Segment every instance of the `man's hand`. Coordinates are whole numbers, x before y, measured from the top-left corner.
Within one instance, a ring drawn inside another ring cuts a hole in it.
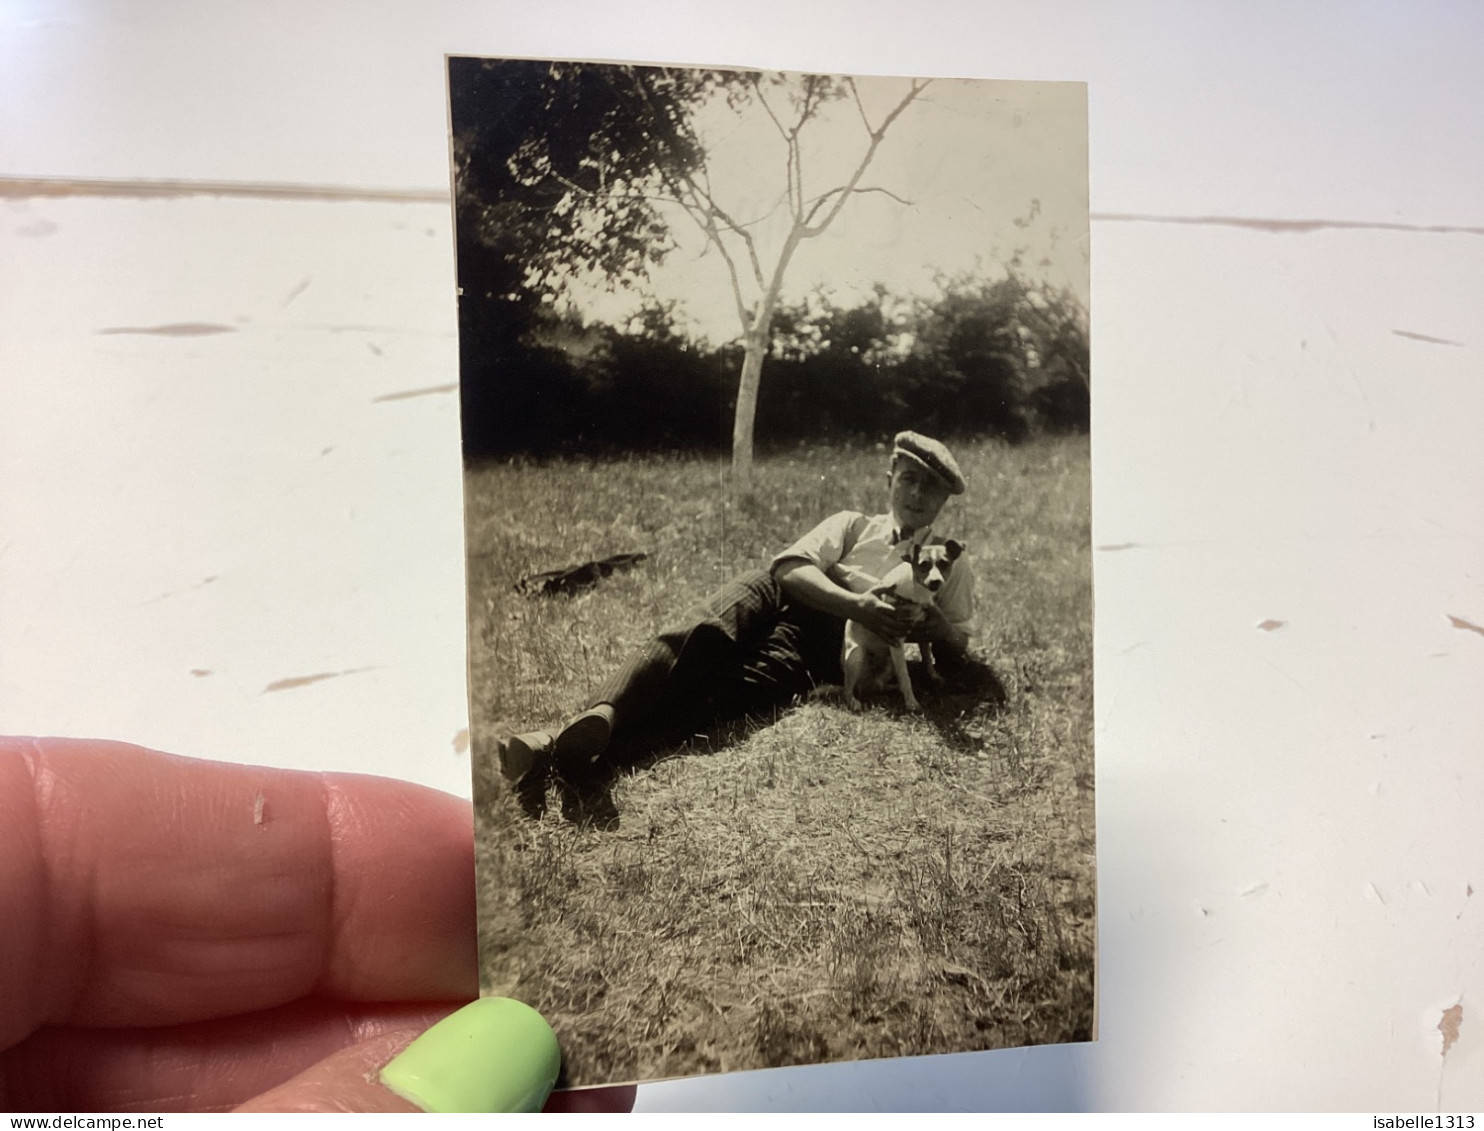
[[[893,646],[898,646],[908,639],[917,639],[926,611],[923,606],[910,603],[896,604],[873,593],[861,594],[857,611],[850,617]]]
[[[899,645],[917,629],[924,616],[924,607],[911,604],[897,605],[872,592],[856,593],[838,584],[811,562],[791,561],[782,564],[775,570],[775,577],[788,594],[805,605],[840,618],[857,622],[893,646]]]

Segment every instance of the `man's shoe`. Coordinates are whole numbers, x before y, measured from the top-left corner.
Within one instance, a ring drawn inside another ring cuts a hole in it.
[[[577,716],[557,735],[553,743],[553,759],[558,772],[571,783],[582,783],[592,779],[596,771],[596,763],[607,750],[613,732],[613,709],[604,703]]]
[[[525,733],[509,737],[501,741],[496,748],[501,774],[513,784],[519,784],[527,780],[543,777],[551,767],[554,744],[553,738],[547,731]]]

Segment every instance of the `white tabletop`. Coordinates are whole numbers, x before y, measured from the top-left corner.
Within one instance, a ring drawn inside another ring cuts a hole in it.
[[[98,4],[33,1],[0,7],[0,727],[0,731],[117,737],[200,757],[392,774],[468,795],[456,373],[443,52],[733,63],[798,69],[1088,80],[1091,112],[1101,1041],[1093,1045],[770,1072],[644,1087],[640,1107],[1477,1110],[1484,1106],[1484,469],[1478,436],[1484,416],[1484,8],[1438,4],[1101,5],[602,2]],[[154,185],[160,180],[219,182],[217,194]],[[1461,1021],[1445,1055],[1444,1015]]]

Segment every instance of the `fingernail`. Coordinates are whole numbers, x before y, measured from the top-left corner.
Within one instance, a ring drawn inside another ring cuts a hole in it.
[[[475,1112],[534,1112],[540,1110],[556,1081],[561,1061],[556,1037],[542,1016],[526,1004],[507,998],[489,997],[471,1003],[432,1026],[381,1070],[381,1084],[424,1110],[436,1113]]]

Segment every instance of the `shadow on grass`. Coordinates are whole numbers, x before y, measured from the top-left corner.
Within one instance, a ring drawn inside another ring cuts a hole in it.
[[[926,685],[919,697],[923,705],[925,719],[936,729],[945,745],[957,752],[977,751],[980,740],[967,729],[964,721],[998,714],[1007,704],[1008,694],[1002,681],[990,664],[972,656],[948,664],[940,662],[938,666],[942,681],[935,685],[924,678],[920,682]],[[914,668],[912,675],[915,682],[919,674]]]
[[[706,720],[616,742],[597,774],[585,782],[568,782],[553,774],[523,782],[516,795],[528,817],[539,818],[546,810],[547,788],[555,785],[565,820],[604,831],[617,831],[622,819],[613,795],[613,787],[624,777],[643,772],[662,762],[678,757],[710,756],[742,744],[777,721],[790,707],[781,707],[768,714],[720,720]],[[938,662],[939,680],[930,681],[921,665],[913,664],[910,669],[923,709],[922,717],[932,726],[949,749],[960,752],[976,751],[979,741],[965,725],[965,721],[999,713],[1009,698],[1003,683],[990,664],[971,656],[949,663]],[[828,698],[839,702],[839,687],[820,687],[809,700]]]

